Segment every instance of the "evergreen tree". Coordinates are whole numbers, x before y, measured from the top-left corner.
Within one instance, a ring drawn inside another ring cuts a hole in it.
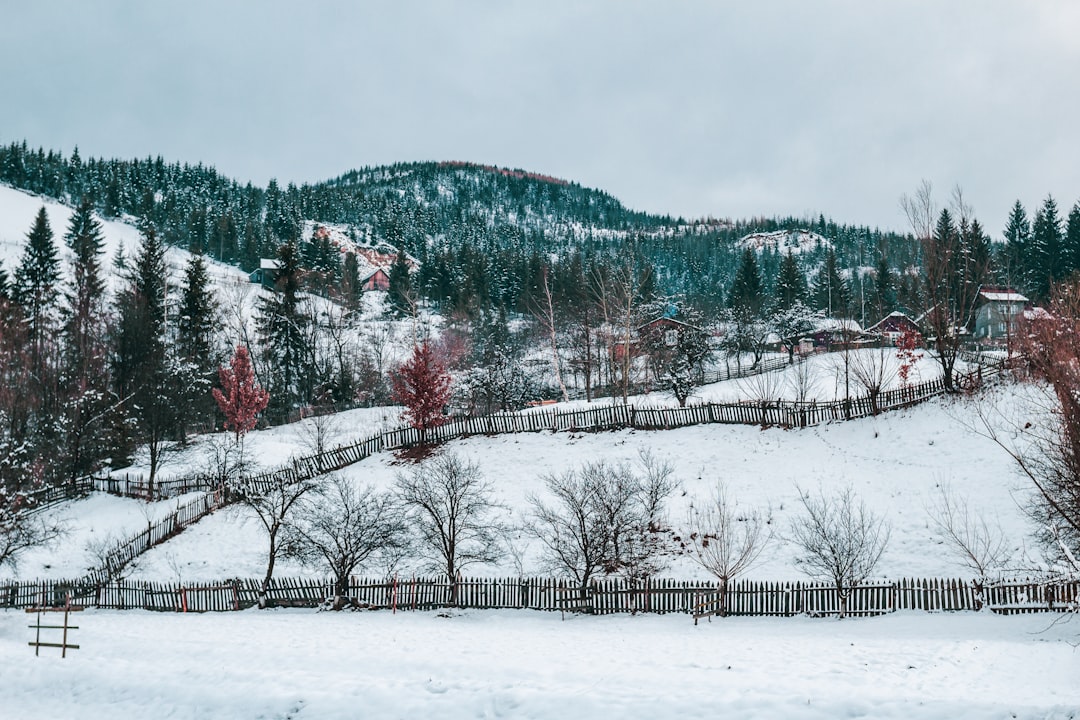
[[[388,300],[390,308],[398,317],[412,314],[415,298],[406,254],[403,248],[399,246],[388,274]]]
[[[876,264],[873,280],[872,293],[872,301],[876,316],[876,320],[882,319],[895,308],[897,298],[896,279],[888,264],[886,257],[881,253]]]
[[[1023,206],[1018,199],[1011,210],[1003,235],[1005,242],[1002,259],[999,263],[999,274],[1005,284],[1026,292],[1030,292],[1030,280],[1031,226]]]
[[[218,304],[211,289],[205,261],[201,254],[193,253],[186,267],[177,322],[176,348],[178,375],[179,402],[177,420],[182,436],[190,422],[207,422],[214,416],[210,390],[219,356],[216,338],[218,323]]]
[[[743,252],[729,294],[728,304],[736,313],[752,317],[760,316],[764,303],[763,285],[757,263],[755,252],[747,246]]]
[[[107,332],[104,300],[105,284],[102,276],[101,259],[104,244],[100,224],[94,216],[92,204],[85,197],[72,216],[65,238],[66,243],[72,254],[71,287],[62,310],[63,344],[61,376],[61,385],[64,389],[65,422],[65,447],[68,479],[72,480],[93,470],[107,455],[106,444],[103,440],[107,424],[107,410],[113,402],[109,392]]]
[[[113,373],[116,390],[134,427],[134,438],[147,445],[150,457],[149,480],[152,489],[167,437],[174,424],[175,388],[166,352],[166,266],[163,247],[153,227],[144,226],[139,250],[127,279],[126,286],[117,297],[118,324],[113,357]]]
[[[1064,244],[1064,253],[1067,263],[1066,269],[1070,276],[1080,270],[1080,201],[1071,208],[1067,220]]]
[[[272,293],[259,300],[259,315],[257,323],[263,361],[267,376],[262,381],[270,392],[274,411],[288,410],[311,401],[315,373],[310,360],[310,348],[307,339],[309,320],[302,311],[301,274],[299,251],[295,240],[279,246],[277,257],[278,262],[277,277]]]
[[[1065,276],[1062,248],[1062,235],[1061,224],[1056,204],[1052,197],[1048,196],[1036,214],[1032,224],[1032,268],[1034,275],[1031,285],[1035,295],[1040,301],[1049,298],[1052,284]]]
[[[52,339],[55,328],[56,291],[60,275],[60,266],[51,228],[43,205],[39,211],[27,236],[27,241],[20,264],[16,270],[14,283],[16,300],[22,306],[27,325],[27,340],[29,344],[31,368],[38,385],[38,392],[44,392],[45,388],[41,386],[44,381],[47,349]]]
[[[346,307],[355,311],[359,306],[363,292],[356,254],[350,251],[345,256],[342,269],[341,298]]]
[[[830,317],[847,317],[851,298],[851,294],[847,282],[839,272],[835,251],[830,247],[826,254],[824,267],[820,271],[816,279],[813,293],[815,305],[820,310],[824,310]]]
[[[797,303],[806,301],[808,289],[805,276],[801,271],[793,255],[789,250],[781,261],[776,283],[776,309],[780,311],[787,310]]]

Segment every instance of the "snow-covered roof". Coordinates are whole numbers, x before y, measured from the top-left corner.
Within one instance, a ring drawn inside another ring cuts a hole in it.
[[[863,332],[861,325],[855,319],[846,319],[826,317],[813,317],[810,320],[814,332],[828,331],[831,332],[844,332],[859,333]]]
[[[979,296],[988,301],[999,302],[1017,302],[1026,303],[1030,299],[1019,293],[1007,288],[987,288],[980,290]]]
[[[280,262],[276,259],[272,259],[262,258],[260,261],[260,269],[278,270],[280,266]]]

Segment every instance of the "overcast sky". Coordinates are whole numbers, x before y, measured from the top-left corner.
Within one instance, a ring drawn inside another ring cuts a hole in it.
[[[998,237],[1014,199],[1024,202],[1030,214],[1049,192],[1065,213],[1080,196],[1080,4],[1069,0],[970,1],[586,2],[545,0],[526,2],[245,2],[38,1],[0,8],[0,138],[99,157],[162,155],[168,160],[207,163],[242,181],[316,182],[364,165],[420,160],[464,160],[533,170],[606,190],[633,208],[682,216],[827,215],[842,221],[906,230],[897,198],[928,178],[943,202],[958,183],[989,232]]]

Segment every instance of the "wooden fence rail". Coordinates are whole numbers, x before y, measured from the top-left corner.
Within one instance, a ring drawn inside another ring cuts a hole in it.
[[[480,609],[522,609],[587,612],[593,614],[637,613],[691,613],[717,598],[717,584],[712,581],[686,581],[660,578],[634,584],[613,577],[592,582],[583,595],[572,580],[560,578],[459,578],[455,584],[444,576],[387,578],[351,578],[348,596],[357,606],[405,611],[449,607]],[[1080,606],[1080,578],[1036,578],[997,580],[983,584],[963,579],[937,578],[911,579],[888,582],[869,582],[849,590],[848,615],[873,616],[907,609],[931,612],[989,610],[1000,614],[1076,611]],[[70,598],[71,605],[118,609],[139,609],[180,612],[231,611],[257,606],[262,582],[253,578],[207,583],[165,583],[141,581],[109,581],[96,585],[78,581],[0,582],[0,608],[63,606]],[[742,580],[730,584],[726,601],[729,616],[836,616],[839,604],[836,588],[816,582],[766,582]],[[334,581],[326,578],[280,578],[273,581],[267,594],[269,606],[320,607],[334,592]]]

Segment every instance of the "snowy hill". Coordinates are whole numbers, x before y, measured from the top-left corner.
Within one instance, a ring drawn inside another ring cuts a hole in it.
[[[0,184],[0,262],[10,275],[20,261],[27,235],[39,210],[44,206],[61,260],[61,272],[66,276],[70,269],[69,253],[63,239],[73,213],[73,209],[54,200],[40,197]],[[115,289],[116,275],[113,261],[122,246],[125,257],[130,258],[136,253],[140,242],[140,231],[131,223],[100,219],[104,241],[102,265],[111,286]],[[220,295],[225,296],[233,294],[232,287],[249,284],[248,274],[238,268],[213,261],[207,258],[208,272]],[[168,247],[166,257],[171,279],[178,281],[191,255],[187,251]]]
[[[833,242],[815,232],[804,230],[778,230],[780,231],[752,233],[744,236],[737,241],[737,245],[740,249],[750,248],[760,253],[766,250],[782,254],[790,253],[798,255],[821,249],[833,248]]]

